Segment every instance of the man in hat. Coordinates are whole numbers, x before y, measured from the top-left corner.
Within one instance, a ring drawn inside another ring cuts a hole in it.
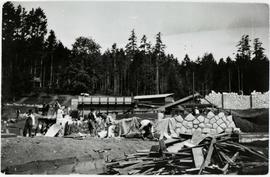
[[[35,118],[33,114],[31,109],[30,109],[27,114],[27,118],[26,119],[24,128],[23,132],[23,136],[26,136],[28,132],[29,137],[32,137],[32,130],[35,125]]]

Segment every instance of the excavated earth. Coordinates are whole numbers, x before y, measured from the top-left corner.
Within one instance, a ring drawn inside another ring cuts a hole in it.
[[[80,140],[68,138],[54,137],[36,137],[32,138],[26,137],[16,137],[12,138],[1,138],[1,172],[9,174],[83,174],[103,174],[105,169],[104,166],[105,160],[111,160],[117,158],[124,158],[126,153],[127,154],[135,153],[138,149],[149,149],[153,145],[157,145],[159,142],[134,139],[118,139],[114,138],[106,139],[99,139],[90,137]]]

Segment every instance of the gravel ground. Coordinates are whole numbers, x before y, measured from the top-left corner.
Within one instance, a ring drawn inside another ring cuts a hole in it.
[[[124,157],[124,153],[128,154],[133,153],[140,149],[150,149],[151,146],[158,144],[158,142],[150,141],[145,141],[136,139],[99,139],[88,137],[82,140],[78,140],[69,138],[53,137],[36,137],[32,138],[26,137],[18,137],[14,138],[1,138],[1,170],[5,169],[5,168],[10,166],[23,164],[34,161],[39,160],[48,160],[63,159],[71,157],[91,156],[95,157],[97,152],[93,150],[106,150],[105,154],[104,152],[105,157],[109,154],[108,158],[111,159]]]

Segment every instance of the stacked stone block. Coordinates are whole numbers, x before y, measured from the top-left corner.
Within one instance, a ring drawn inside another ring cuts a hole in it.
[[[213,112],[209,112],[206,116],[202,115],[196,116],[191,115],[193,114],[189,114],[184,118],[181,116],[174,117],[176,123],[175,124],[175,132],[179,134],[180,133],[184,133],[188,134],[192,133],[197,130],[201,131],[203,133],[209,133],[213,134],[220,133],[224,131],[231,131],[236,127],[234,123],[231,115],[227,116],[222,112],[221,112],[217,115],[216,116]]]
[[[241,109],[239,110],[254,108],[269,108],[269,92],[264,93],[256,92],[252,92],[251,95],[239,95],[236,93],[223,93],[223,108],[226,109]],[[210,94],[205,96],[206,99],[213,104],[220,108],[222,108],[222,93],[217,93],[213,91]],[[201,99],[201,103],[204,104],[208,104],[207,100]]]

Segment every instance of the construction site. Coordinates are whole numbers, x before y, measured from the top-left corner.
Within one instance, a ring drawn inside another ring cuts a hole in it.
[[[264,93],[253,92],[249,95],[239,95],[235,93],[217,93],[213,92],[204,97],[197,92],[178,100],[174,100],[174,93],[150,95],[142,95],[130,97],[92,96],[84,93],[77,96],[41,94],[23,98],[15,103],[7,103],[2,106],[1,133],[1,172],[8,174],[62,174],[147,175],[201,174],[254,174],[259,175],[268,173],[268,148],[269,139],[268,132],[269,108],[268,92]],[[25,134],[25,123],[28,109],[34,110],[35,125],[29,133]],[[87,117],[94,109],[96,116],[96,134],[89,133]],[[146,120],[151,123],[151,136],[143,135],[148,131],[141,126]],[[53,106],[49,106],[46,111],[46,105],[55,105],[56,102],[59,106],[56,112]]]
[[[98,1],[94,0],[78,1],[53,1],[6,1],[2,3],[1,36],[1,173],[7,175],[79,175],[83,174],[92,175],[267,175],[269,171],[269,11],[268,1],[253,2],[249,0],[225,2],[218,0],[189,2],[185,0],[162,1]]]

